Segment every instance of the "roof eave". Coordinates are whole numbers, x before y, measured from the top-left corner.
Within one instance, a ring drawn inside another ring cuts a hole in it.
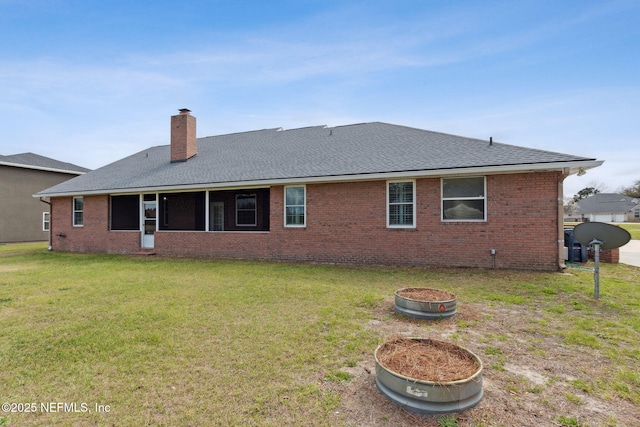
[[[0,165],[28,169],[45,171],[61,173],[78,175],[82,175],[87,172],[80,171],[70,170],[55,168],[39,166],[10,162],[0,161]]]
[[[169,192],[205,189],[225,189],[259,187],[305,183],[322,183],[394,179],[403,178],[421,178],[426,177],[484,175],[550,171],[562,171],[568,175],[576,174],[602,165],[603,161],[592,159],[564,162],[540,163],[510,165],[486,166],[442,169],[401,171],[374,173],[344,175],[297,177],[244,181],[214,182],[190,184],[133,188],[107,189],[53,193],[37,193],[32,197],[62,197],[107,194],[129,194],[159,192]]]

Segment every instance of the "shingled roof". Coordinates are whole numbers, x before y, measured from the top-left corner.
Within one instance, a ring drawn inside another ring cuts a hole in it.
[[[170,162],[170,145],[152,147],[103,167],[40,192],[37,196],[55,196],[89,194],[108,194],[145,191],[166,191],[186,189],[236,187],[308,182],[343,181],[414,176],[438,176],[475,173],[502,173],[539,170],[569,170],[573,173],[598,166],[603,162],[595,159],[516,146],[378,122],[333,127],[320,126],[286,130],[277,128],[207,137],[197,139],[197,155],[184,162]]]
[[[640,207],[640,199],[614,193],[599,193],[578,201],[578,213],[583,214],[612,213],[625,213]]]
[[[47,157],[29,152],[7,156],[0,155],[0,165],[50,171],[74,174],[83,174],[91,170],[71,163],[63,162]]]

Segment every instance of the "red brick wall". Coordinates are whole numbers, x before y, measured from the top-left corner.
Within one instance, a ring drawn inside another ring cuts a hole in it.
[[[126,254],[140,250],[141,236],[139,231],[109,231],[109,196],[84,196],[84,224],[81,228],[72,226],[73,210],[73,201],[72,197],[52,198],[51,217],[52,246],[54,250],[77,252],[118,253]],[[61,232],[65,237],[60,236]]]
[[[495,266],[499,268],[558,270],[558,180],[562,179],[557,172],[487,176],[487,222],[441,222],[440,178],[416,179],[416,229],[390,229],[386,227],[386,181],[376,181],[349,183],[307,184],[307,223],[305,228],[284,228],[283,186],[271,187],[270,232],[190,232],[158,231],[155,236],[155,250],[159,255],[264,259],[295,261],[434,266],[466,266],[490,268],[492,264],[491,249],[496,249]],[[54,215],[66,224],[51,223],[55,234],[61,230],[67,234],[66,238],[54,237],[54,250],[61,250],[124,253],[140,250],[140,234],[136,232],[108,232],[108,197],[104,196],[85,197],[85,225],[81,228],[71,227],[71,199],[54,199]]]
[[[601,250],[599,257],[599,261],[607,263],[619,263],[619,248],[615,248],[617,249]],[[595,260],[595,254],[593,249],[589,248],[588,254],[589,260]]]

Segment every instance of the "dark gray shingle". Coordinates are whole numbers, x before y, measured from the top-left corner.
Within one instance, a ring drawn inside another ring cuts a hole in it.
[[[640,199],[626,196],[621,194],[611,193],[599,193],[586,198],[578,202],[578,213],[583,214],[612,213],[625,213],[630,211],[635,208],[640,207]]]
[[[272,129],[198,138],[198,155],[186,162],[170,163],[170,145],[153,147],[43,191],[38,195],[92,192],[118,192],[134,189],[174,186],[256,182],[326,177],[450,169],[582,161],[596,160],[576,156],[527,148],[475,139],[378,122],[332,127],[320,126],[288,130]]]
[[[28,152],[19,154],[4,156],[0,154],[0,162],[29,166],[36,168],[54,169],[55,170],[77,172],[82,173],[90,171],[89,169],[65,162],[63,162],[33,153]]]

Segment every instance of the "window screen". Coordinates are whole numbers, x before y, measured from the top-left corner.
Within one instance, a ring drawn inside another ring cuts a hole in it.
[[[125,195],[121,196],[111,196],[111,230],[140,230],[140,203],[138,195]]]
[[[486,219],[485,177],[472,177],[468,178],[452,178],[442,179],[442,219],[445,221],[483,221]]]

